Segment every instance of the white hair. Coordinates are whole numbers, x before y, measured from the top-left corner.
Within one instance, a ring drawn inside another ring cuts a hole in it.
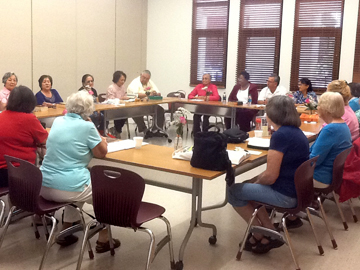
[[[86,91],[79,91],[77,92],[72,94],[67,98],[66,107],[68,113],[75,113],[79,115],[85,120],[87,120],[89,116],[93,113],[94,109],[94,104],[92,95],[91,95]]]

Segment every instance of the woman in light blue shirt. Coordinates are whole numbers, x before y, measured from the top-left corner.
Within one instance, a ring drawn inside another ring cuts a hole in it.
[[[101,137],[95,126],[89,117],[93,112],[94,108],[92,96],[82,90],[68,97],[66,104],[67,114],[63,117],[56,118],[53,124],[46,144],[47,150],[41,169],[43,176],[43,186],[40,194],[46,199],[58,202],[75,202],[81,208],[85,202],[92,203],[92,190],[91,186],[90,173],[87,167],[93,156],[103,158],[107,153],[107,145],[106,138]],[[63,230],[69,228],[75,222],[79,221],[80,217],[75,207],[65,206],[64,217]],[[108,251],[110,247],[107,231],[104,230],[99,233],[99,238],[97,242],[96,251],[100,253]],[[56,240],[58,244],[65,246],[75,243],[78,239],[75,235],[71,235],[61,239]],[[120,246],[120,240],[114,239],[114,247]]]

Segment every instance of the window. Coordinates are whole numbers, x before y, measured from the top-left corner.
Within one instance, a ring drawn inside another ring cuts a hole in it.
[[[322,92],[326,90],[328,84],[334,79],[338,79],[342,28],[342,19],[344,0],[331,0],[321,1],[297,0],[296,3],[294,33],[291,78],[291,90],[296,91],[299,78],[306,77],[311,80],[314,90],[318,92]]]
[[[268,76],[274,73],[278,74],[279,68],[280,40],[281,32],[282,8],[282,0],[242,0],[240,6],[240,18],[238,51],[237,76],[238,78],[239,73],[245,70],[249,73],[251,82],[257,84],[259,88],[265,87]]]
[[[353,73],[353,82],[360,82],[360,4],[359,6],[358,22],[357,29],[356,41],[355,50],[355,55]]]
[[[190,84],[195,85],[201,83],[203,73],[210,73],[212,77],[212,83],[224,87],[226,86],[226,75],[227,53],[228,27],[229,0],[193,0],[193,15],[192,38],[191,61],[191,73]]]

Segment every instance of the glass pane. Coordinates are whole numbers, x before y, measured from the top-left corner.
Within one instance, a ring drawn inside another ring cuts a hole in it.
[[[257,84],[266,84],[266,81],[269,75],[273,73],[274,69],[276,39],[276,37],[249,37],[247,39],[246,52],[245,69],[250,75],[250,82]]]
[[[196,29],[226,29],[227,27],[227,20],[228,12],[227,3],[226,6],[206,7],[197,7],[196,22]]]
[[[299,67],[299,78],[306,77],[310,79],[314,88],[326,88],[328,84],[332,81],[333,63],[334,54],[335,46],[335,37],[302,37],[301,40],[300,58]]]
[[[198,37],[198,59],[197,76],[197,80],[201,81],[204,73],[210,73],[212,76],[212,82],[221,82],[223,79],[224,72],[223,68],[225,64],[224,53],[223,55],[224,50],[224,46],[225,46],[223,37]]]
[[[299,10],[299,16],[298,27],[333,27],[337,28],[341,27],[342,5],[342,0],[337,1],[328,1],[308,2],[304,2],[300,3]]]
[[[277,28],[280,26],[281,8],[281,3],[271,3],[267,4],[245,4],[244,9],[243,28]]]

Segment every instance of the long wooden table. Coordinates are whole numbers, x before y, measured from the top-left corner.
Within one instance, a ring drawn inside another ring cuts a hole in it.
[[[180,187],[170,179],[165,183],[156,181],[149,179],[145,179],[146,183],[157,186],[187,193],[192,194],[190,225],[181,245],[179,252],[179,259],[177,269],[182,269],[184,255],[185,249],[193,230],[196,225],[212,229],[213,233],[209,240],[212,245],[216,243],[217,228],[214,224],[204,223],[202,220],[202,212],[205,211],[222,207],[226,205],[227,201],[227,191],[223,203],[204,207],[202,205],[203,180],[212,180],[220,176],[224,175],[224,171],[210,171],[192,167],[189,161],[179,160],[172,158],[173,148],[149,144],[138,149],[132,149],[109,153],[106,156],[102,161],[105,161],[145,168],[151,170],[160,171],[190,177],[192,178],[192,183],[190,188]],[[267,150],[262,150],[259,156],[252,155],[240,164],[234,166],[235,174],[237,176],[266,163],[267,159]],[[318,133],[322,123],[312,124],[308,124],[302,123],[301,129],[309,132]],[[233,150],[239,146],[245,149],[249,149],[246,142],[239,144],[228,144],[228,149]],[[308,136],[309,142],[315,140],[316,135]],[[250,131],[250,135],[253,137],[254,133]]]

